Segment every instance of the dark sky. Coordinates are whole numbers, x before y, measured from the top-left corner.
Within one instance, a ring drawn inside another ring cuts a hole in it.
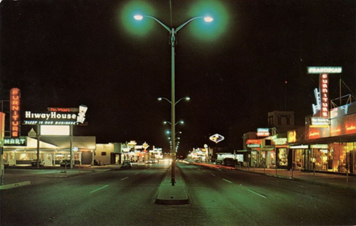
[[[185,120],[185,125],[178,125],[176,131],[182,131],[180,151],[187,151],[205,144],[216,146],[208,138],[216,132],[226,137],[219,145],[242,149],[242,134],[267,125],[267,112],[275,110],[295,111],[296,123],[302,126],[306,115],[312,114],[312,105],[315,101],[313,91],[318,85],[318,75],[307,75],[306,66],[343,66],[343,73],[330,76],[330,98],[338,98],[338,81],[341,77],[354,94],[356,91],[356,29],[356,0],[220,0],[221,8],[226,10],[222,19],[217,17],[214,23],[224,23],[216,29],[214,40],[207,34],[193,29],[195,21],[185,27],[177,34],[176,56],[176,98],[191,96],[190,102],[180,102],[176,107],[176,120]],[[98,143],[136,140],[140,144],[144,142],[168,149],[168,141],[164,132],[170,128],[161,122],[170,120],[170,104],[164,101],[157,102],[159,96],[170,98],[171,70],[171,52],[168,32],[152,20],[151,29],[144,35],[130,31],[125,26],[132,18],[123,19],[124,10],[135,1],[102,0],[2,0],[1,5],[1,86],[0,99],[7,100],[11,87],[18,87],[22,92],[22,109],[37,112],[46,111],[47,107],[76,107],[83,103],[88,106],[87,119],[88,127],[75,127],[75,135],[96,135]],[[201,1],[187,0],[172,0],[172,26],[176,27],[196,15],[192,14],[194,6],[201,6]],[[142,1],[152,7],[152,14],[171,28],[170,0]],[[22,126],[23,135],[27,134],[29,126]],[[343,94],[351,93],[344,86]]]

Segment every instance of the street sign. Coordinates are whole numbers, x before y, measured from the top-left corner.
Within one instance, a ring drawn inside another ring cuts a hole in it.
[[[209,139],[214,142],[217,143],[222,142],[220,141],[224,140],[224,137],[222,135],[218,134],[215,134],[211,136],[210,135]]]

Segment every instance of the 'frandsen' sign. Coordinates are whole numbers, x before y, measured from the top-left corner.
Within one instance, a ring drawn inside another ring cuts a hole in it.
[[[80,108],[71,108],[76,110],[76,112],[66,111],[67,112],[59,111],[54,111],[38,113],[39,112],[25,111],[25,112],[23,124],[26,125],[38,125],[36,124],[45,125],[76,125],[82,123],[84,123],[85,117],[86,112],[88,108],[84,105],[82,105],[78,107]],[[70,108],[60,108],[63,109],[72,109]],[[57,109],[59,108],[55,108],[53,109]]]
[[[312,105],[313,111],[314,116],[317,117],[327,119],[329,118],[329,81],[328,74],[338,73],[342,73],[342,67],[308,67],[308,73],[311,74],[320,74],[319,79],[319,90],[316,88],[314,91],[315,98],[317,103]],[[317,126],[321,126],[328,125],[328,124],[327,120],[326,123],[322,125],[320,125],[320,119],[318,124],[313,124],[311,125]]]

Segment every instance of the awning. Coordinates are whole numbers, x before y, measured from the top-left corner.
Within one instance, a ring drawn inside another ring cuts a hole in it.
[[[320,144],[340,143],[352,142],[356,142],[356,134],[352,134],[348,135],[338,136],[333,137],[329,137],[314,139],[305,140],[292,143],[289,143],[290,147],[295,146],[301,145]]]

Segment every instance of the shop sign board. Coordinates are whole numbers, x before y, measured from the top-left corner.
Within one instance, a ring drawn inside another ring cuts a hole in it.
[[[248,139],[246,142],[247,146],[249,144],[261,144],[261,140],[259,139]]]
[[[210,135],[209,139],[214,142],[217,143],[218,143],[224,140],[224,136],[223,136],[219,134],[215,134],[211,136]]]
[[[84,105],[80,105],[78,110],[77,112],[69,111],[60,111],[57,109],[72,109],[70,108],[48,108],[52,111],[46,112],[39,112],[25,111],[23,125],[77,125],[83,123],[84,123],[86,113],[88,108]],[[56,111],[53,110],[56,109]]]
[[[287,143],[287,138],[276,138],[272,140],[272,145],[286,145]]]
[[[329,88],[329,81],[328,74],[341,73],[342,73],[342,67],[326,66],[328,67],[318,67],[312,66],[314,67],[307,67],[308,73],[309,74],[320,74],[319,79],[319,91],[317,88],[314,90],[314,94],[316,99],[316,104],[312,104],[312,107],[314,116],[324,118],[329,118],[329,94],[328,96]],[[323,125],[326,126],[328,125]]]
[[[259,144],[247,144],[247,147],[250,148],[258,148],[262,146]]]
[[[12,88],[10,91],[10,136],[14,138],[16,138],[20,136],[20,102],[21,94],[20,89],[16,88]]]
[[[328,74],[325,73],[320,75],[320,86],[319,88],[321,96],[321,108],[320,117],[325,118],[327,119],[329,116],[329,109],[328,86],[329,88],[328,82],[329,84]]]
[[[5,113],[1,112],[0,113],[0,148],[3,144],[3,142],[5,131]]]
[[[342,73],[342,67],[336,66],[327,66],[323,67],[313,66],[309,66],[311,67],[307,67],[308,73],[309,74],[320,74],[325,73],[329,74],[334,73]]]
[[[270,135],[269,129],[267,128],[258,128],[257,130],[257,134],[255,135],[262,137],[266,137]]]
[[[311,117],[311,127],[325,127],[329,126],[329,120],[328,118],[320,117]]]
[[[27,141],[26,137],[21,137],[23,136],[16,138],[9,137],[5,137],[4,139],[4,143],[3,141],[4,146],[27,146]]]

